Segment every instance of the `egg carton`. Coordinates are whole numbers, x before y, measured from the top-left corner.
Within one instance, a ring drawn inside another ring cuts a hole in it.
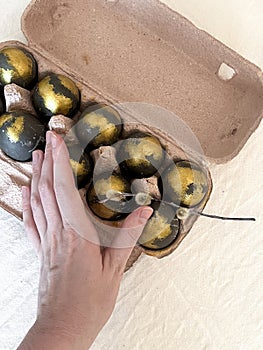
[[[160,139],[163,145],[169,149],[173,157],[183,159],[200,157],[187,151],[187,157],[179,141],[181,130],[176,130],[178,118],[190,127],[200,143],[204,156],[209,162],[223,163],[236,156],[258,125],[262,117],[263,103],[262,74],[261,70],[215,39],[157,0],[121,0],[115,1],[97,0],[47,1],[32,1],[24,13],[22,20],[22,28],[28,41],[28,45],[13,41],[0,44],[0,48],[10,45],[24,47],[33,54],[38,63],[40,80],[49,71],[70,76],[76,83],[81,92],[82,103],[76,117],[92,102],[118,105],[123,102],[148,104],[168,111],[165,118],[160,117],[160,112],[142,116],[131,108],[125,115],[124,121],[127,126],[131,123],[139,129],[143,126]],[[13,162],[0,151],[0,176],[2,180],[0,191],[0,205],[17,217],[21,218],[21,186],[29,184],[32,170],[30,162],[26,163]],[[161,257],[173,251],[188,233],[197,217],[192,215],[175,242],[167,251],[158,252],[144,251],[148,254]],[[129,266],[135,261],[144,249],[136,246]],[[208,199],[212,186],[210,181],[211,186],[203,206]]]

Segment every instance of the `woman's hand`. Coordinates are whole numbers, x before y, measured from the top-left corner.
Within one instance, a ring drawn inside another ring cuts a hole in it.
[[[52,132],[48,132],[45,154],[40,151],[33,152],[33,174],[31,188],[23,187],[23,217],[25,228],[41,260],[41,267],[39,290],[39,299],[37,320],[18,349],[57,349],[88,349],[112,313],[127,260],[142,231],[145,224],[152,213],[152,209],[148,207],[143,207],[130,214],[126,219],[121,230],[116,238],[118,247],[123,243],[123,248],[109,247],[104,249],[100,247],[97,233],[86,212],[84,205],[76,188],[67,149],[62,138]]]

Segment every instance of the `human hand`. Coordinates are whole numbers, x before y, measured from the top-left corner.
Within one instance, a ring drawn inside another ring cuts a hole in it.
[[[45,154],[40,151],[33,152],[33,174],[31,188],[23,187],[23,217],[25,228],[41,260],[41,268],[39,288],[38,315],[35,323],[18,349],[87,349],[92,343],[112,313],[127,260],[142,231],[145,224],[152,213],[152,208],[144,207],[138,209],[126,218],[113,246],[102,249],[99,244],[99,239],[97,233],[86,212],[84,205],[76,188],[67,149],[62,138],[52,132],[48,132]]]

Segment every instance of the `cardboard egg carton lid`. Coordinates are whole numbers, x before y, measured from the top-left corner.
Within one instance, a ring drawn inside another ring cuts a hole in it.
[[[37,0],[31,2],[22,17],[22,28],[30,47],[57,65],[73,77],[112,103],[127,102],[142,102],[160,106],[174,113],[188,124],[199,140],[206,156],[219,164],[225,162],[237,155],[249,137],[258,126],[263,114],[263,84],[262,71],[257,67],[203,31],[195,27],[192,23],[157,0],[57,0],[51,1]],[[154,126],[156,121],[155,116],[152,121]]]

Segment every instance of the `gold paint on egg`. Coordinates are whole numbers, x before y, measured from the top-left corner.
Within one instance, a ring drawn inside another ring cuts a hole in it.
[[[208,188],[208,180],[206,175],[204,171],[200,166],[195,163],[186,161],[181,161],[176,163],[172,168],[168,170],[164,176],[164,184],[167,196],[171,198],[176,204],[188,207],[196,206],[198,204],[203,200],[207,192]]]
[[[8,49],[3,49],[3,53],[6,55],[8,62],[11,66],[15,67],[15,69],[13,77],[21,77],[28,78],[32,73],[33,64],[29,57],[27,57],[25,53],[22,51],[18,49],[14,48],[6,48]]]
[[[104,220],[117,220],[123,217],[123,215],[127,213],[128,206],[130,203],[125,197],[121,196],[117,197],[113,199],[108,199],[109,192],[123,192],[125,193],[130,192],[130,186],[128,182],[122,177],[118,175],[113,173],[114,174],[106,174],[102,175],[97,179],[93,179],[93,184],[91,184],[87,192],[86,198],[89,206],[93,213],[99,217]],[[100,202],[105,200],[107,202]]]
[[[116,212],[115,211],[110,209],[109,207],[105,205],[94,201],[95,202],[89,203],[91,209],[95,214],[101,218],[106,220],[110,220],[116,216]],[[90,198],[96,198],[96,192],[93,186],[89,194]]]
[[[159,160],[163,155],[163,151],[159,141],[154,137],[150,136],[146,136],[146,137],[141,138],[139,143],[136,144],[136,148],[133,142],[129,142],[129,138],[124,144],[124,149],[129,155],[130,159],[127,159],[127,164],[135,167],[144,163],[147,165],[149,162],[146,157],[153,157],[154,160]]]
[[[85,124],[94,128],[97,127],[100,129],[100,132],[109,126],[107,125],[114,125],[111,123],[109,124],[108,121],[103,115],[104,114],[91,112],[91,113],[84,117],[83,120],[84,124]]]
[[[12,80],[17,78],[17,75],[15,71],[14,70],[10,70],[2,68],[0,68],[0,74],[2,78],[3,79],[1,79],[4,84],[9,84],[13,81]]]
[[[7,62],[11,69],[8,68],[0,67],[0,80],[3,85],[9,84],[13,82],[16,83],[21,80],[22,81],[21,86],[26,87],[26,85],[30,84],[34,78],[36,73],[36,68],[33,62],[34,59],[29,56],[22,50],[18,48],[14,47],[3,48],[0,52],[0,54],[3,54]]]
[[[79,91],[75,83],[70,79],[65,76],[61,75],[58,74],[57,76],[59,79],[62,85],[65,87],[77,98],[79,97]]]
[[[96,181],[94,185],[94,188],[96,192],[97,196],[106,196],[107,192],[111,190],[114,190],[120,192],[126,192],[126,186],[124,182],[123,182],[121,178],[115,176],[111,176],[111,177],[107,179],[103,179],[103,178]]]
[[[89,154],[85,153],[84,151],[79,144],[67,144],[67,146],[69,154],[69,159],[72,170],[75,178],[75,182],[78,188],[81,188],[88,184],[92,175],[93,167],[93,163],[91,158]]]
[[[53,86],[50,82],[51,78],[52,77],[48,76],[39,82],[38,87],[40,96],[43,98],[44,104],[47,109],[51,111],[54,115],[59,114],[68,115],[72,109],[73,105],[72,99],[54,91],[54,87]]]
[[[130,177],[137,178],[147,178],[153,176],[160,168],[164,160],[165,153],[163,148],[158,138],[150,134],[141,132],[134,132],[128,137],[122,141],[120,146],[118,149],[116,157],[119,164],[123,173]]]
[[[15,110],[17,111],[8,112],[1,117],[0,118],[0,147],[3,152],[8,156],[14,160],[23,162],[28,161],[32,159],[32,151],[36,149],[42,149],[44,145],[45,141],[45,126],[33,115],[22,110]]]
[[[24,130],[24,117],[20,116],[21,117],[16,117],[16,118],[13,124],[12,124],[6,129],[7,131],[7,135],[11,143],[17,143],[20,139],[20,137]]]
[[[80,95],[79,90],[74,82],[69,78],[60,74],[50,73],[41,80],[35,88],[32,96],[35,109],[38,111],[41,116],[47,118],[48,122],[50,118],[55,115],[61,114],[68,117],[73,115],[75,113],[79,103]]]
[[[89,174],[89,170],[87,169],[85,160],[82,160],[81,163],[78,162],[72,159],[70,159],[70,163],[73,171],[76,176],[85,176]]]
[[[162,239],[168,236],[171,232],[171,226],[164,217],[157,212],[156,212],[155,216],[152,217],[147,223],[139,240],[140,245],[141,244],[145,244],[147,242],[148,244],[152,244],[153,240],[157,237],[160,239]]]
[[[89,147],[93,149],[102,146],[108,146],[113,144],[118,141],[120,135],[123,127],[122,120],[117,110],[116,110],[110,106],[107,106],[103,104],[92,104],[83,111],[80,117],[80,119],[75,128],[77,137],[83,148]]]
[[[110,123],[104,115],[98,112],[96,113],[92,113],[88,114],[86,118],[85,116],[83,119],[84,124],[85,124],[93,128],[97,128],[99,129],[99,133],[98,134],[93,141],[94,146],[98,146],[103,143],[105,139],[109,140],[115,137],[116,133],[116,125],[112,123]]]
[[[153,214],[146,224],[142,233],[138,241],[142,246],[148,249],[159,250],[166,248],[175,240],[179,232],[179,220],[175,218],[175,214],[174,209],[165,205],[160,205],[159,209],[155,210]]]
[[[13,118],[12,115],[8,115],[4,114],[0,117],[0,128],[8,121],[12,119]]]

